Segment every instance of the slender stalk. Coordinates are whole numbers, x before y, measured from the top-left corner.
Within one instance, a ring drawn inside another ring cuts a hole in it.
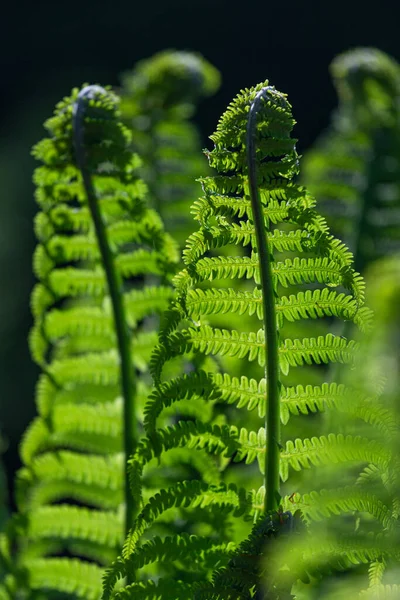
[[[247,126],[247,161],[250,193],[259,260],[260,274],[263,302],[263,317],[266,346],[266,361],[265,374],[267,383],[266,398],[266,415],[265,419],[266,437],[265,476],[265,500],[264,509],[266,513],[277,509],[280,501],[280,479],[279,472],[280,450],[280,389],[278,351],[278,337],[275,304],[275,295],[273,285],[270,250],[266,234],[265,224],[257,182],[256,144],[257,124],[257,116],[260,106],[268,88],[263,88],[256,96],[250,108]]]
[[[124,446],[126,461],[133,453],[138,443],[138,433],[135,412],[136,384],[131,354],[131,346],[129,332],[126,322],[123,298],[123,284],[115,266],[114,257],[108,242],[106,228],[102,218],[91,175],[87,165],[84,138],[84,115],[88,100],[98,93],[106,94],[105,90],[99,86],[87,86],[80,91],[74,107],[73,127],[77,166],[81,172],[89,208],[93,221],[105,273],[112,306],[120,364],[120,372],[122,392],[124,400]],[[125,531],[126,535],[132,526],[134,521],[136,511],[130,489],[128,476],[125,475],[125,492],[126,510]]]

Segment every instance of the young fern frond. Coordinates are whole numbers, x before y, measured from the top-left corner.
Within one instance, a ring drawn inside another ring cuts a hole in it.
[[[129,483],[124,475],[124,457],[131,454],[136,447],[141,419],[141,409],[148,391],[148,380],[136,381],[136,373],[144,372],[157,335],[144,321],[151,315],[161,313],[169,304],[173,292],[168,284],[177,258],[176,245],[165,232],[160,218],[145,203],[146,185],[136,176],[140,161],[129,149],[131,135],[119,118],[117,96],[98,86],[87,86],[58,103],[54,116],[45,124],[50,136],[35,146],[34,156],[45,164],[35,171],[36,197],[41,210],[36,219],[36,232],[39,242],[34,258],[34,269],[39,281],[32,295],[34,325],[30,339],[32,356],[43,370],[37,388],[38,416],[25,434],[21,447],[24,466],[17,477],[17,501],[21,516],[15,520],[13,535],[20,545],[15,578],[17,588],[25,580],[31,590],[42,590],[46,593],[64,592],[75,598],[98,598],[101,592],[101,566],[116,557],[137,510],[129,492]],[[143,287],[143,276],[157,275],[159,285]],[[54,558],[63,551],[78,558]]]
[[[286,98],[265,84],[251,90],[247,90],[234,101],[218,125],[217,133],[212,138],[216,146],[209,154],[210,164],[220,171],[215,178],[202,178],[204,196],[196,205],[196,211],[203,207],[200,230],[189,237],[184,254],[186,269],[175,277],[178,296],[175,311],[175,322],[185,319],[191,325],[182,328],[167,322],[151,361],[152,373],[159,386],[167,385],[161,380],[163,367],[171,357],[193,349],[202,353],[237,356],[265,365],[265,338],[263,328],[256,331],[221,330],[207,323],[207,319],[219,313],[255,314],[263,326],[262,297],[259,263],[246,166],[246,126],[249,107],[258,92],[265,88],[265,100],[258,116],[256,153],[258,168],[258,183],[268,243],[272,255],[271,268],[275,294],[276,326],[280,329],[285,321],[334,317],[353,320],[362,330],[370,328],[371,312],[363,306],[364,286],[361,278],[351,267],[352,256],[343,244],[330,235],[325,222],[315,211],[315,201],[304,189],[290,181],[298,169],[296,152],[290,134],[293,122]],[[283,375],[292,367],[304,364],[351,361],[356,347],[354,341],[343,339],[328,332],[323,336],[298,340],[288,339],[280,342],[278,350],[281,371]],[[248,255],[243,257],[214,256],[213,250],[240,243],[245,246]],[[255,288],[244,291],[219,286],[223,279],[240,279],[254,280]],[[282,288],[300,284],[303,288],[295,295],[282,295]],[[279,253],[303,253],[310,256],[279,259]],[[216,375],[211,378],[214,391],[221,399]],[[280,216],[275,211],[277,201],[283,212]],[[261,383],[260,379],[251,384],[258,388]],[[270,218],[270,201],[274,218]],[[222,375],[229,382],[230,374]],[[146,407],[147,415],[151,404]]]
[[[166,50],[138,63],[132,71],[124,74],[122,80],[123,85],[120,93],[122,98],[121,111],[124,122],[133,133],[132,148],[141,156],[143,163],[140,173],[149,188],[149,202],[161,215],[167,229],[182,246],[191,230],[189,211],[191,204],[197,196],[197,185],[194,180],[204,172],[204,159],[202,155],[199,134],[191,119],[201,98],[213,95],[219,87],[220,77],[216,69],[199,54],[184,51]]]
[[[303,182],[321,200],[321,210],[336,233],[349,244],[355,256],[355,269],[361,272],[375,259],[399,250],[400,210],[399,171],[400,123],[400,67],[395,61],[382,52],[372,48],[358,48],[347,52],[335,58],[330,68],[339,96],[339,106],[335,113],[330,127],[317,142],[315,148],[307,152],[303,161]]]
[[[142,511],[125,543],[123,555],[109,570],[104,580],[104,598],[110,598],[116,582],[136,565],[145,542],[142,537],[153,522],[146,516],[155,504],[164,509],[173,506],[175,490],[163,490],[146,504],[141,483],[147,463],[174,448],[186,447],[196,452],[200,449],[228,460],[250,464],[257,459],[265,484],[261,510],[267,523],[273,518],[282,524],[286,521],[279,510],[279,479],[286,481],[290,467],[296,470],[333,462],[376,462],[384,467],[387,458],[384,447],[367,439],[332,434],[280,443],[279,419],[286,423],[289,416],[339,406],[345,411],[350,388],[336,383],[293,387],[282,385],[291,368],[306,364],[353,363],[357,346],[355,342],[331,334],[329,318],[350,319],[362,330],[370,329],[372,312],[364,306],[364,286],[361,276],[352,269],[352,256],[347,247],[330,234],[325,221],[315,210],[315,200],[292,180],[299,170],[295,142],[289,135],[294,123],[287,98],[265,83],[240,93],[220,121],[212,139],[216,149],[207,153],[210,163],[218,172],[217,176],[200,179],[204,196],[192,206],[200,228],[189,237],[183,254],[186,268],[174,277],[177,298],[163,318],[158,344],[152,355],[150,367],[156,385],[144,409],[147,438],[143,439],[129,462],[132,494]],[[181,401],[197,402],[199,398],[212,404],[236,404],[237,408],[257,409],[267,426],[256,429],[202,421],[180,421],[172,427],[163,427],[160,418],[164,410],[178,409]],[[215,358],[224,370],[228,364],[224,357],[236,357],[243,373],[216,372],[203,365],[193,372],[171,377],[168,371],[172,360],[183,355]],[[313,338],[279,340],[279,332],[285,322],[309,319],[324,319],[326,333]],[[198,577],[193,583],[190,597],[224,598],[230,585],[238,576],[228,570],[225,580],[217,575],[201,588]],[[238,331],[235,320],[230,330],[214,326],[221,314],[253,317],[255,329]],[[260,495],[252,493],[245,512],[248,519],[260,513]],[[120,597],[133,598],[143,586],[152,598],[148,585],[140,581],[124,588]],[[266,368],[267,376],[247,377],[249,362]],[[177,578],[173,559],[162,564],[166,575]],[[253,583],[245,585],[247,595],[259,588],[258,574],[252,573]],[[284,295],[284,288],[301,285],[297,293]],[[156,592],[164,599],[168,577]],[[239,290],[230,287],[231,281],[241,279],[243,284]],[[180,581],[187,582],[189,575],[179,571]],[[237,256],[237,246],[243,246],[243,256]],[[366,420],[380,417],[366,414]],[[216,489],[208,486],[211,496]],[[235,598],[242,597],[237,589]],[[192,486],[205,484],[188,482]]]

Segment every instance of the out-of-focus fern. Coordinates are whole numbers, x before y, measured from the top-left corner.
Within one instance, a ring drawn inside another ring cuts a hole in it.
[[[281,580],[288,582],[300,578],[293,591],[297,600],[311,600],[318,598],[339,600],[348,597],[383,599],[397,598],[399,593],[400,555],[400,504],[399,500],[400,482],[399,446],[400,434],[399,357],[400,326],[398,308],[400,297],[400,260],[398,256],[379,260],[368,269],[367,278],[369,300],[376,314],[375,327],[364,341],[359,363],[351,378],[353,384],[365,393],[361,404],[362,410],[382,416],[361,425],[353,419],[342,421],[343,429],[352,429],[363,435],[372,451],[361,472],[353,478],[353,483],[346,488],[326,490],[296,498],[296,504],[310,525],[308,535],[283,546],[281,554],[276,546],[276,561],[271,568],[285,562],[286,570],[281,572]],[[335,479],[342,476],[336,466],[332,466],[331,477]],[[346,577],[337,578],[339,572],[345,573]]]
[[[176,244],[164,231],[160,218],[145,205],[146,186],[136,174],[141,161],[129,150],[131,135],[118,116],[118,97],[98,86],[87,86],[59,103],[52,118],[45,123],[49,136],[34,147],[34,156],[45,164],[35,171],[36,197],[40,209],[34,225],[39,242],[34,257],[34,270],[39,281],[32,294],[33,328],[30,339],[32,356],[42,370],[37,389],[36,401],[39,415],[26,432],[21,447],[21,457],[24,464],[17,477],[17,500],[19,512],[10,527],[11,535],[19,545],[18,558],[9,558],[10,574],[6,583],[11,595],[25,592],[29,598],[41,590],[55,598],[64,593],[70,598],[99,599],[102,567],[116,556],[135,509],[130,500],[124,508],[124,455],[134,450],[140,424],[141,406],[147,391],[146,378],[137,379],[136,374],[144,373],[157,333],[143,324],[146,316],[164,311],[172,295],[171,287],[167,284],[177,259]],[[143,287],[143,275],[155,274],[161,281],[159,285]]]
[[[195,179],[204,173],[205,161],[201,151],[199,135],[195,126],[190,120],[201,98],[214,94],[219,87],[220,77],[216,69],[199,54],[183,51],[166,50],[149,59],[140,61],[131,72],[126,73],[123,77],[123,86],[120,92],[122,98],[121,109],[123,120],[133,133],[132,147],[141,156],[143,163],[140,172],[142,177],[149,187],[149,201],[163,218],[166,228],[180,244],[184,243],[191,230],[190,215],[190,206],[197,196],[197,186]]]
[[[287,98],[266,82],[238,95],[221,119],[212,138],[216,148],[207,154],[211,165],[218,170],[216,176],[201,179],[203,197],[192,206],[200,228],[188,238],[184,254],[185,269],[175,276],[177,299],[166,315],[150,365],[156,386],[145,407],[145,426],[147,434],[130,460],[132,493],[142,509],[124,547],[123,555],[113,564],[104,580],[104,599],[111,598],[116,580],[141,567],[151,527],[157,519],[172,508],[207,508],[211,514],[220,514],[222,504],[226,514],[249,519],[262,512],[267,522],[289,510],[290,498],[279,501],[279,477],[285,481],[291,468],[297,470],[334,461],[366,461],[374,450],[357,438],[334,435],[296,440],[281,444],[279,420],[287,421],[290,415],[311,412],[329,406],[339,408],[344,397],[350,399],[352,391],[334,383],[316,388],[309,386],[298,388],[284,387],[284,380],[290,369],[307,364],[353,363],[356,346],[354,342],[329,333],[330,321],[324,321],[327,333],[315,338],[279,340],[279,331],[286,320],[337,318],[352,320],[362,331],[370,328],[371,312],[363,306],[364,286],[362,279],[352,268],[352,255],[344,245],[330,234],[325,220],[316,213],[314,198],[292,180],[299,170],[295,142],[290,136],[294,121]],[[179,597],[250,598],[260,592],[254,579],[245,588],[229,595],[230,584],[239,574],[231,573],[224,582],[216,573],[213,580],[203,551],[215,542],[219,547],[216,560],[222,570],[232,566],[227,543],[216,528],[213,537],[168,540],[170,551],[165,552],[166,540],[153,545],[151,561],[162,562],[162,576],[155,592],[153,582],[139,579],[116,594],[115,598],[170,598],[171,581],[181,581],[184,589]],[[143,498],[141,482],[143,470],[150,460],[177,447],[204,450],[235,462],[258,463],[265,482],[258,492],[225,485],[185,482],[173,488],[162,490],[147,502]],[[257,409],[266,426],[253,431],[227,424],[180,421],[167,429],[157,420],[164,410],[183,398],[196,402],[199,396],[214,402],[232,404],[252,410]],[[166,369],[172,360],[187,353],[216,357],[233,356],[241,358],[242,371],[234,378],[228,373],[212,373],[205,368],[170,379]],[[213,318],[222,313],[233,315],[253,315],[253,330],[220,329],[213,326]],[[189,563],[180,579],[175,574],[179,545],[201,548],[197,561]],[[249,361],[258,363],[260,370],[258,380],[246,377]],[[285,290],[293,285],[301,287],[297,294],[286,295]],[[248,280],[239,290],[225,284]],[[243,246],[247,252],[241,257],[237,257],[236,246]],[[208,580],[203,590],[198,582]]]
[[[339,97],[339,106],[335,112],[330,127],[317,142],[314,148],[306,153],[302,165],[302,181],[321,202],[321,211],[336,234],[346,241],[355,256],[355,270],[362,272],[372,260],[400,249],[400,66],[384,53],[372,48],[360,48],[344,53],[333,60],[331,70]]]

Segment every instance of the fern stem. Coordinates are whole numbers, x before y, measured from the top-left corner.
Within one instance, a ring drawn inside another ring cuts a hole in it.
[[[266,92],[270,88],[264,87],[256,96],[251,105],[248,118],[246,142],[247,148],[247,163],[252,210],[258,251],[263,302],[263,315],[266,349],[266,361],[265,374],[267,383],[266,398],[266,415],[265,419],[266,437],[265,476],[265,502],[264,509],[266,513],[277,509],[280,502],[280,477],[279,472],[280,450],[280,389],[278,351],[278,337],[275,304],[275,296],[272,273],[270,249],[267,240],[265,224],[257,182],[256,141],[257,127],[257,115]]]
[[[84,113],[88,102],[96,93],[106,94],[105,90],[99,86],[87,86],[81,90],[74,106],[73,129],[77,165],[81,172],[89,208],[93,221],[109,292],[112,305],[120,363],[121,384],[124,401],[124,447],[126,460],[133,454],[138,442],[138,433],[135,412],[136,382],[132,363],[130,337],[125,316],[125,310],[123,300],[123,284],[115,266],[114,257],[107,238],[107,233],[100,210],[90,171],[87,165],[84,138]],[[125,475],[125,494],[126,508],[125,533],[128,533],[133,524],[136,511],[130,489],[129,478]]]

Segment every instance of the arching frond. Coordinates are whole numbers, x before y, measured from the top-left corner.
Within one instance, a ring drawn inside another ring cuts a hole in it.
[[[148,437],[143,440],[129,462],[131,490],[136,504],[143,505],[142,481],[143,471],[150,461],[174,448],[200,449],[221,456],[226,461],[252,463],[257,460],[260,472],[264,474],[267,437],[265,427],[237,427],[200,419],[196,422],[181,420],[173,427],[163,427],[162,416],[164,410],[174,410],[179,419],[179,403],[203,401],[210,405],[235,404],[237,408],[258,409],[258,414],[264,418],[268,407],[267,378],[258,368],[266,366],[266,333],[265,285],[261,276],[262,264],[249,173],[246,132],[250,108],[258,98],[260,102],[254,134],[257,185],[271,266],[271,295],[276,318],[268,333],[275,336],[287,323],[312,319],[321,322],[321,334],[301,338],[283,336],[277,343],[276,357],[283,385],[279,382],[281,420],[286,423],[290,416],[325,410],[347,411],[370,422],[379,422],[383,430],[389,431],[391,419],[382,408],[363,410],[360,406],[349,408],[351,396],[359,397],[350,387],[336,382],[295,386],[284,383],[291,368],[308,365],[349,364],[352,369],[359,344],[334,333],[334,321],[353,321],[362,332],[370,329],[372,312],[364,306],[364,281],[352,267],[353,255],[342,242],[330,234],[326,221],[317,213],[315,199],[292,179],[298,174],[298,157],[290,134],[294,123],[287,98],[265,82],[238,95],[221,119],[213,136],[214,149],[206,153],[210,164],[217,172],[215,177],[201,177],[202,196],[191,208],[199,228],[188,237],[183,253],[184,269],[173,278],[177,296],[163,318],[158,344],[152,354],[150,368],[155,384],[145,408],[145,426]],[[367,439],[331,434],[310,439],[289,441],[280,449],[281,479],[286,481],[290,468],[298,470],[332,462],[377,463],[382,467],[389,459],[384,447]],[[183,356],[201,365],[206,357],[213,357],[225,372],[220,373],[206,368],[176,375],[173,371],[174,360]],[[125,545],[123,559],[134,561],[148,522],[141,513]],[[163,489],[158,501],[165,509],[174,500]],[[213,598],[213,590],[207,587],[199,597]],[[127,597],[141,588],[125,587]],[[228,370],[231,363],[239,366],[234,375]],[[228,326],[220,326],[218,321],[223,315]],[[296,287],[291,294],[282,292],[290,286]],[[240,278],[241,287],[234,286]],[[274,444],[279,447],[279,435]],[[160,498],[166,494],[164,505]]]
[[[22,518],[15,538],[22,548],[16,558],[17,567],[26,573],[23,584],[43,594],[63,593],[82,598],[100,598],[101,568],[97,565],[114,559],[122,546],[125,523],[121,503],[126,502],[126,515],[131,509],[130,498],[124,492],[124,466],[127,443],[123,425],[129,407],[136,401],[131,417],[140,419],[142,404],[148,390],[148,381],[131,386],[133,374],[146,372],[151,351],[156,341],[155,322],[149,327],[150,317],[165,310],[175,293],[168,284],[177,262],[177,245],[165,231],[160,216],[146,205],[146,186],[138,176],[141,160],[130,151],[131,135],[119,118],[117,95],[98,86],[87,86],[83,90],[73,89],[71,96],[58,104],[53,117],[45,123],[49,136],[34,147],[33,154],[43,164],[35,170],[36,199],[41,209],[34,224],[38,240],[32,267],[38,280],[32,295],[33,328],[30,337],[31,354],[42,370],[37,389],[38,416],[25,434],[21,446],[21,455],[24,465],[17,477],[17,502]],[[158,276],[147,288],[142,283],[150,274]],[[199,460],[194,462],[199,470],[205,469]],[[54,558],[66,552],[71,558]]]

